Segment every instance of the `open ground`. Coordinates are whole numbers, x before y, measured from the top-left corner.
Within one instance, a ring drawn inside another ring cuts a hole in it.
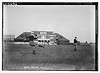
[[[42,47],[37,47],[36,50],[36,55],[34,55],[32,54],[32,50],[33,46],[32,48],[29,44],[4,44],[3,47],[3,70],[95,70],[95,50],[94,45],[78,45],[77,50],[78,51],[74,51],[74,46],[72,45],[50,45],[48,48],[47,44],[44,48]]]

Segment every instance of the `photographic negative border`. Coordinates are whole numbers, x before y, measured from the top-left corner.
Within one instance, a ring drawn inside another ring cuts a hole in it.
[[[2,71],[3,69],[3,20],[4,16],[3,18],[4,13],[3,15],[4,11],[3,13],[4,7],[4,5],[95,5],[95,70],[78,70],[81,71],[98,71],[98,2],[2,2]],[[56,70],[59,71],[78,71],[76,70]],[[51,69],[50,71],[52,71]]]

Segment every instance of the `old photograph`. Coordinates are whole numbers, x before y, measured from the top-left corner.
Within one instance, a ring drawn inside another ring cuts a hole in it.
[[[2,29],[3,34],[2,35],[2,45],[3,43],[2,50],[2,70],[7,71],[97,71],[98,69],[98,43],[98,2],[84,2],[78,3],[73,2],[69,3],[65,2],[2,2]]]

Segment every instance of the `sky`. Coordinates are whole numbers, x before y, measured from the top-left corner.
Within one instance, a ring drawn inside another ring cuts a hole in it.
[[[4,6],[3,21],[3,27],[4,35],[6,34],[15,35],[16,37],[22,33],[24,32],[39,31],[53,31],[60,34],[71,41],[72,43],[75,36],[78,40],[82,42],[86,42],[84,41],[90,42],[94,42],[95,40],[95,6],[93,5],[26,5],[28,6],[22,5],[6,5]]]

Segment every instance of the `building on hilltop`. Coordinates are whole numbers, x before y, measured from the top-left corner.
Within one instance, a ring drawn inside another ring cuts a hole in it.
[[[57,33],[55,33],[51,31],[33,31],[35,35],[36,33],[37,37],[37,44],[48,44],[48,41],[50,45],[56,45],[57,43],[56,37],[57,38],[58,36],[59,40],[59,42],[58,40],[59,44],[68,44],[70,41],[61,35]],[[29,39],[26,37],[31,36],[31,32],[23,32],[23,33],[18,36],[18,37],[13,40],[16,42],[29,42]]]

